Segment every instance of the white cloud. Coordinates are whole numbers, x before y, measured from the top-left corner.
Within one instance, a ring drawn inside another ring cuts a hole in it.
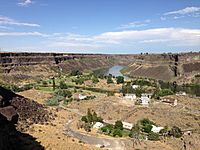
[[[127,24],[124,24],[119,27],[115,28],[118,29],[129,29],[138,27],[147,26],[149,22],[150,24],[151,20],[147,19],[149,20],[139,21],[137,21],[131,22]]]
[[[186,8],[178,10],[165,13],[163,14],[166,15],[185,15],[199,13],[200,11],[200,7],[186,7]]]
[[[0,16],[0,25],[10,25],[23,26],[36,27],[40,27],[40,25],[38,24],[29,23],[21,22],[15,20],[8,17],[2,16]]]
[[[49,35],[38,32],[0,32],[0,36],[35,36],[48,37]]]
[[[160,47],[164,48],[169,47],[167,48],[182,47],[187,46],[191,48],[196,47],[200,47],[200,29],[196,29],[174,28],[154,28],[156,29],[140,30],[130,30],[114,32],[106,32],[101,34],[95,35],[84,35],[68,33],[60,33],[46,34],[38,32],[0,32],[0,38],[4,36],[8,36],[12,37],[19,36],[34,36],[43,37],[41,42],[43,47],[49,49],[62,49],[75,50],[73,49],[80,50],[96,50],[100,51],[103,49],[112,49],[121,48],[125,49],[129,47],[130,48],[147,47],[151,48],[152,47]]]
[[[100,35],[95,38],[96,39],[106,40],[115,42],[119,44],[124,43],[156,43],[165,42],[166,45],[172,44],[189,45],[199,45],[200,47],[200,29],[193,29],[173,28],[155,28],[157,29],[139,30],[124,31],[118,32],[110,32],[104,33]]]
[[[0,29],[8,30],[12,29],[12,28],[5,26],[0,26]]]
[[[95,49],[102,48],[115,47],[119,47],[128,45],[131,46],[140,45],[141,47],[145,45],[154,44],[155,47],[162,44],[163,47],[170,46],[177,46],[175,45],[182,46],[200,46],[200,29],[195,29],[173,28],[155,28],[157,29],[139,30],[131,30],[115,32],[107,32],[97,35],[93,36],[74,34],[61,34],[57,33],[53,35],[48,37],[48,40],[46,44],[51,47],[78,48],[78,49],[81,47],[85,49],[89,48],[90,49],[94,48]]]
[[[34,3],[32,0],[21,0],[21,2],[17,3],[19,6],[24,6],[22,7],[27,6],[28,6]]]

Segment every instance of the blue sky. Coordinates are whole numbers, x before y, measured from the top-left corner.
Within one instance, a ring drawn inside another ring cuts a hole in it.
[[[61,0],[57,1],[53,0],[1,0],[0,5],[0,47],[2,51],[16,51],[57,52],[100,53],[136,53],[147,52],[152,53],[175,52],[198,51],[200,50],[200,0],[140,0],[139,1],[133,0]]]

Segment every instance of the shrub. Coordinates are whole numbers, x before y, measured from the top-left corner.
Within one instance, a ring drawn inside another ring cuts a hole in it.
[[[157,141],[160,140],[159,135],[158,133],[150,132],[148,135],[148,139],[153,141]]]
[[[129,132],[129,137],[138,139],[140,134],[140,126],[137,124],[133,126],[133,129],[132,127],[130,134]]]
[[[124,83],[124,77],[122,76],[118,76],[117,79],[117,84]]]
[[[96,76],[93,76],[92,81],[92,82],[96,84],[97,82],[98,84],[99,80]]]
[[[156,93],[156,96],[159,97],[170,95],[173,95],[174,94],[173,91],[172,91],[169,89],[163,89],[159,91],[157,95]]]
[[[68,87],[64,81],[60,81],[59,86],[60,89],[67,89]]]
[[[47,81],[42,81],[42,86],[46,87],[48,85]]]
[[[176,126],[173,126],[171,130],[169,131],[169,135],[172,136],[177,137],[175,138],[180,138],[183,134],[180,128]]]
[[[108,76],[107,80],[107,84],[109,84],[113,83],[112,77],[110,76]]]
[[[114,138],[116,136],[122,137],[122,130],[118,129],[114,129],[113,134]]]
[[[72,95],[73,94],[69,91],[65,89],[58,89],[56,90],[55,90],[54,94],[57,95],[70,98]]]
[[[84,121],[86,124],[88,121],[88,120],[86,116],[82,116],[81,121]]]
[[[85,123],[83,128],[84,128],[86,132],[91,132],[91,128],[90,124],[86,123]]]
[[[50,106],[55,106],[59,105],[59,102],[65,99],[64,97],[60,96],[53,96],[55,97],[51,97],[51,98],[47,100],[47,105]]]
[[[101,131],[105,133],[110,134],[111,133],[113,129],[113,125],[108,124],[108,125],[105,126],[101,128]]]
[[[70,74],[72,76],[83,75],[81,74],[83,73],[78,70],[72,70]]]

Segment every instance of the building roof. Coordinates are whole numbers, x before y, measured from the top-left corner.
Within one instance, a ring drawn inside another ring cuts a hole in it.
[[[161,130],[165,127],[158,127],[154,125],[152,125],[152,127],[151,131],[155,133],[159,133],[160,131]]]
[[[164,102],[169,103],[173,103],[177,100],[174,98],[169,97],[165,97],[161,99],[163,103]]]
[[[103,123],[99,122],[96,122],[93,126],[93,128],[99,129],[99,128],[103,127]]]

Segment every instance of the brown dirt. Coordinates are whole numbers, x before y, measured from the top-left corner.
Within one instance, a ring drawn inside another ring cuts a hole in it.
[[[119,98],[113,97],[109,97],[99,98],[95,103],[90,101],[79,102],[79,103],[75,102],[71,103],[68,107],[78,109],[85,114],[88,108],[95,110],[97,114],[103,117],[103,119],[110,120],[117,120],[121,119],[124,121],[131,123],[135,123],[139,120],[144,118],[148,118],[153,121],[157,124],[161,126],[167,125],[170,127],[177,126],[184,130],[187,129],[195,129],[196,131],[189,136],[184,136],[184,139],[196,139],[194,140],[187,140],[187,144],[190,149],[197,149],[198,146],[199,148],[200,138],[199,130],[200,126],[200,118],[199,114],[200,102],[198,98],[194,98],[186,96],[187,97],[179,96],[171,96],[178,99],[178,106],[174,107],[164,104],[160,102],[156,102],[152,104],[148,107],[136,106],[132,105],[128,106],[127,103],[123,103],[123,101]],[[138,145],[138,148],[143,149],[146,147],[149,149],[179,149],[183,148],[183,140],[179,139],[168,139],[160,142],[142,141],[142,145]]]
[[[69,137],[64,134],[63,135],[64,131],[65,125],[69,119],[70,120],[73,116],[73,114],[65,110],[52,107],[48,107],[48,111],[55,115],[56,117],[52,120],[51,121],[44,124],[34,124],[30,126],[29,130],[25,132],[36,138],[39,143],[47,150],[94,150],[98,149],[98,148],[82,143],[79,142],[79,140]],[[20,94],[24,95],[22,96],[32,97],[32,99],[36,99],[37,102],[44,103],[51,95],[47,93],[35,90],[29,90],[27,91],[21,92]]]

